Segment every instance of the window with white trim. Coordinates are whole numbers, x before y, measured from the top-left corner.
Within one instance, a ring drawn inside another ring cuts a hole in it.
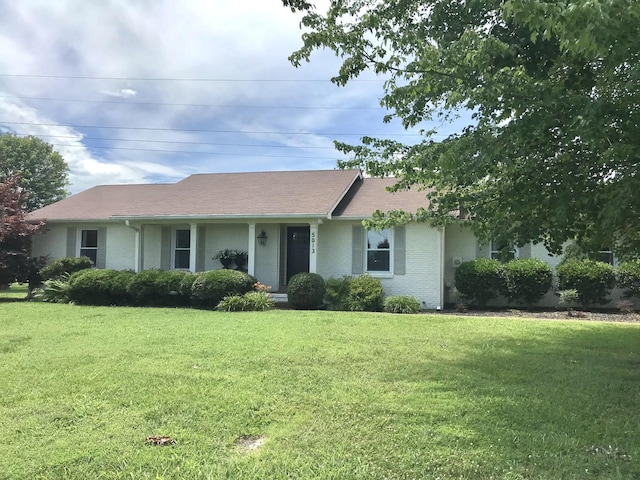
[[[80,256],[85,256],[91,259],[95,266],[97,261],[98,241],[98,230],[94,229],[89,229],[87,230],[81,230],[80,241]]]
[[[366,231],[366,271],[372,273],[391,273],[392,232],[390,229],[378,230],[371,230]]]
[[[492,240],[490,247],[491,258],[496,259],[502,262],[507,262],[514,259],[518,257],[518,248],[513,245],[509,245],[507,242],[495,240]]]
[[[190,229],[176,229],[174,232],[174,254],[173,269],[190,269],[190,253],[191,233]]]

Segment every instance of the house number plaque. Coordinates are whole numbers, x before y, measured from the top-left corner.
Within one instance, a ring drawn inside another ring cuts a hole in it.
[[[317,233],[313,232],[311,234],[311,253],[315,254],[316,252],[316,234]]]

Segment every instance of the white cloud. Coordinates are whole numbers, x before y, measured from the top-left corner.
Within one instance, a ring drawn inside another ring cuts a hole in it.
[[[42,135],[44,140],[55,145],[69,163],[74,193],[95,184],[161,181],[171,181],[199,171],[222,171],[333,168],[338,152],[320,147],[332,147],[333,137],[357,143],[359,135],[337,137],[328,134],[353,133],[401,132],[400,125],[383,125],[381,111],[360,109],[375,106],[381,93],[381,82],[359,82],[340,89],[327,81],[336,73],[339,62],[329,53],[314,54],[312,63],[295,70],[286,58],[301,45],[298,15],[294,15],[277,0],[246,0],[238,3],[221,0],[106,0],[98,2],[31,0],[27,2],[4,2],[0,25],[0,71],[32,76],[0,76],[0,91],[13,98],[0,98],[0,123],[19,133]],[[325,108],[279,108],[275,107],[329,107]],[[327,79],[323,82],[303,81],[311,79]]]
[[[129,88],[123,88],[118,90],[112,91],[105,90],[100,93],[110,97],[127,98],[132,98],[137,95],[137,91],[133,89]]]

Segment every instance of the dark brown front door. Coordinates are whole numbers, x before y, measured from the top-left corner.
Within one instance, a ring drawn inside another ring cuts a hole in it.
[[[292,276],[301,272],[309,272],[310,230],[308,226],[306,227],[287,227],[287,283]]]

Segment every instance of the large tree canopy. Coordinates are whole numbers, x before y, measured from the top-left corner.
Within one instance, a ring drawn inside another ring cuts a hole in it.
[[[32,211],[67,197],[66,187],[68,183],[68,167],[61,155],[53,150],[51,145],[34,136],[21,137],[11,134],[0,135],[0,182],[15,176],[20,177],[20,185],[25,191],[24,201],[27,211]]]
[[[354,161],[341,163],[345,166],[359,166],[375,176],[393,175],[398,177],[397,188],[425,188],[432,207],[410,215],[394,212],[374,216],[379,226],[417,218],[441,225],[451,220],[451,213],[463,208],[478,236],[485,240],[496,237],[512,243],[543,242],[552,252],[560,252],[564,241],[573,238],[591,250],[611,245],[619,255],[637,256],[640,252],[640,182],[638,171],[640,152],[640,1],[628,0],[333,0],[326,15],[318,12],[305,0],[283,0],[284,5],[303,12],[303,46],[290,57],[297,67],[317,48],[330,48],[344,60],[333,81],[341,86],[368,69],[386,77],[382,105],[391,110],[387,121],[396,116],[408,127],[419,127],[434,119],[452,119],[455,112],[465,108],[473,112],[473,124],[437,143],[427,130],[421,143],[412,145],[366,137],[355,147],[336,142],[339,150],[353,155]]]

